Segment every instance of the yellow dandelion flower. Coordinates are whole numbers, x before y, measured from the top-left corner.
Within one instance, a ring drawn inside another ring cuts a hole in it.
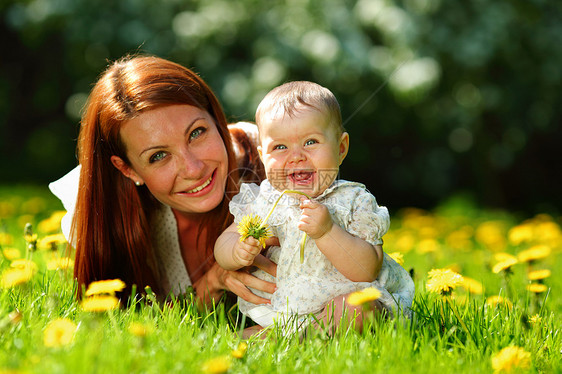
[[[65,346],[69,344],[73,341],[74,337],[77,327],[75,323],[70,320],[66,318],[60,318],[50,322],[47,326],[44,333],[44,345],[47,347],[58,347]]]
[[[0,232],[0,245],[12,245],[13,243],[13,236],[7,233]]]
[[[535,230],[535,235],[540,243],[547,244],[553,246],[560,245],[562,238],[562,231],[560,227],[557,223],[551,221],[551,217],[549,221],[542,222],[537,224]]]
[[[486,300],[486,304],[492,307],[496,306],[501,305],[505,306],[510,309],[512,308],[512,302],[507,299],[501,296],[497,295],[489,296]]]
[[[240,342],[237,347],[238,348],[234,349],[231,353],[231,356],[238,359],[242,358],[245,355],[247,348],[248,347],[246,342]]]
[[[391,252],[393,253],[388,253],[388,256],[392,258],[394,261],[400,265],[403,265],[404,263],[404,257],[402,253],[398,252]]]
[[[548,288],[546,285],[537,283],[533,283],[526,286],[527,290],[531,292],[536,294],[546,292]]]
[[[434,239],[438,237],[439,231],[433,226],[428,226],[424,227],[421,227],[418,232],[419,236],[422,238],[430,239]]]
[[[28,270],[34,273],[36,273],[38,269],[38,267],[36,263],[30,260],[22,259],[18,259],[13,261],[12,261],[10,266],[15,269],[26,270]]]
[[[8,201],[0,201],[0,218],[7,218],[15,214],[16,210],[16,207],[12,202]]]
[[[354,292],[349,295],[347,299],[347,304],[358,306],[376,300],[381,297],[381,292],[377,288],[373,287],[369,287],[359,291]]]
[[[56,211],[52,213],[50,217],[39,222],[37,226],[38,231],[44,233],[57,232],[61,227],[61,221],[67,212],[62,210],[60,211]]]
[[[442,295],[447,295],[451,293],[453,289],[462,284],[463,277],[459,274],[449,269],[433,269],[428,272],[428,280],[426,285],[427,291],[438,293]]]
[[[49,235],[39,240],[38,245],[40,249],[52,250],[56,250],[59,246],[64,244],[66,243],[66,239],[63,234],[55,234],[53,235]]]
[[[410,251],[414,248],[416,241],[415,237],[410,233],[408,232],[404,232],[403,234],[399,236],[395,243],[394,248],[401,252],[406,253]]]
[[[231,360],[229,356],[220,356],[215,358],[207,360],[202,367],[202,371],[205,373],[214,374],[218,374],[227,372],[230,368],[232,364]]]
[[[102,312],[115,309],[119,306],[119,300],[115,296],[109,295],[98,295],[86,298],[82,301],[81,306],[82,310],[90,312]]]
[[[518,369],[529,369],[531,362],[531,357],[530,353],[524,350],[523,348],[515,346],[510,346],[503,349],[492,357],[492,366],[495,373],[499,373],[503,372],[508,373],[514,371]]]
[[[38,238],[37,234],[26,234],[25,233],[24,238],[27,243],[36,243]]]
[[[124,282],[119,279],[113,279],[111,280],[106,280],[98,281],[90,283],[87,290],[85,294],[88,297],[93,295],[106,294],[114,295],[115,292],[123,290],[126,286]]]
[[[508,239],[510,243],[514,245],[518,245],[524,242],[530,242],[533,238],[533,226],[527,223],[524,223],[511,228],[508,232]]]
[[[8,247],[9,248],[4,248],[2,253],[7,260],[12,261],[20,258],[21,256],[20,250],[16,248]]]
[[[463,226],[463,227],[448,234],[445,241],[448,247],[458,250],[470,250],[473,246],[471,239],[473,236],[473,228],[469,226]]]
[[[518,263],[518,259],[513,256],[509,256],[494,265],[492,269],[493,273],[499,273],[502,271],[506,271],[510,270],[512,266]]]
[[[537,324],[541,324],[539,323],[543,320],[542,319],[539,314],[535,314],[529,318],[529,322],[534,325]]]
[[[476,230],[475,235],[476,240],[485,246],[489,249],[493,251],[500,251],[504,249],[506,245],[505,235],[504,230],[504,225],[502,222],[494,221],[490,221],[482,223],[478,226]]]
[[[469,293],[479,295],[483,293],[483,284],[480,282],[474,279],[464,276],[463,277],[462,287],[466,289]]]
[[[551,252],[550,246],[542,245],[536,245],[532,247],[519,253],[517,257],[520,262],[529,262],[538,260],[543,259],[549,256]]]
[[[31,280],[34,274],[34,272],[30,269],[9,268],[9,269],[4,270],[0,279],[0,288],[11,288],[16,286],[27,282]]]
[[[239,223],[237,227],[238,232],[240,235],[240,241],[243,241],[247,238],[251,236],[258,240],[265,249],[265,240],[271,236],[269,226],[266,225],[262,227],[262,219],[257,215],[247,215],[242,218]]]
[[[131,322],[129,326],[128,327],[128,331],[133,335],[139,337],[144,337],[150,333],[152,332],[152,328],[139,322]]]
[[[515,258],[515,256],[505,252],[497,252],[499,253],[495,253],[494,256],[493,256],[496,262],[501,262],[506,260]]]
[[[62,257],[60,258],[56,258],[51,260],[47,262],[47,269],[50,270],[64,270],[74,266],[74,261],[72,258],[66,257]]]
[[[532,281],[545,279],[551,276],[551,271],[548,269],[540,269],[529,272],[527,275],[527,278]]]
[[[40,197],[36,197],[30,198],[23,202],[21,206],[21,210],[26,213],[28,213],[32,215],[35,215],[46,209],[46,201],[44,198]]]
[[[436,252],[440,249],[440,245],[436,240],[432,239],[424,239],[419,242],[419,243],[417,247],[417,252],[421,254],[431,253]]]

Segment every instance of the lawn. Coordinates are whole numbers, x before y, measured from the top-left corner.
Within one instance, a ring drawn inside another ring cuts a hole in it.
[[[556,268],[562,266],[562,243],[561,218],[542,214],[526,217],[508,212],[483,210],[461,198],[453,199],[430,211],[413,208],[392,212],[392,228],[385,238],[384,248],[412,274],[416,285],[412,320],[373,318],[361,334],[351,326],[343,326],[330,338],[322,330],[311,330],[304,336],[286,336],[274,329],[264,339],[254,338],[244,341],[237,335],[245,322],[234,310],[221,303],[210,311],[198,311],[187,298],[163,305],[156,302],[153,295],[120,301],[120,307],[113,309],[111,292],[93,307],[75,300],[75,285],[72,279],[72,260],[66,259],[65,244],[60,235],[61,204],[43,187],[21,186],[0,186],[0,373],[174,373],[178,372],[287,373],[325,372],[344,373],[488,373],[496,371],[562,372],[562,340],[560,332],[562,277],[556,275]]]

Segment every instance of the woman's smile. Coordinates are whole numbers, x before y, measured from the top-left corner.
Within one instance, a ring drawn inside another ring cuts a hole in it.
[[[186,194],[194,196],[192,197],[198,196],[196,197],[203,195],[207,193],[212,189],[214,184],[214,180],[215,182],[216,168],[211,175],[202,183],[196,187],[179,192],[181,194]]]

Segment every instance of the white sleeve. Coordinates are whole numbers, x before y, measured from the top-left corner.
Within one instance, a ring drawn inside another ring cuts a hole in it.
[[[351,215],[350,223],[346,230],[352,234],[363,239],[373,245],[378,245],[383,243],[382,237],[388,231],[390,224],[390,218],[387,208],[378,205],[375,197],[368,192],[364,192],[355,200]]]
[[[49,189],[56,197],[60,199],[67,213],[63,218],[61,222],[61,228],[63,233],[67,240],[70,240],[69,237],[72,220],[74,214],[77,197],[81,167],[79,165],[61,178],[49,184]]]

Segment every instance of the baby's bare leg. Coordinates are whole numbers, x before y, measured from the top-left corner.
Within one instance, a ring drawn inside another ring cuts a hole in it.
[[[242,339],[248,339],[252,336],[256,334],[257,334],[263,330],[263,327],[259,326],[260,325],[256,325],[254,326],[248,327],[243,330],[242,333]],[[263,339],[265,338],[265,334],[263,334],[259,336],[261,337],[259,338]]]
[[[331,335],[335,332],[337,328],[342,322],[349,326],[353,326],[359,333],[363,328],[363,321],[376,313],[384,312],[384,308],[380,302],[376,300],[363,305],[356,306],[348,304],[347,301],[348,294],[338,296],[330,301],[318,316],[318,322],[313,323],[315,327],[322,327],[327,330],[328,334]]]

